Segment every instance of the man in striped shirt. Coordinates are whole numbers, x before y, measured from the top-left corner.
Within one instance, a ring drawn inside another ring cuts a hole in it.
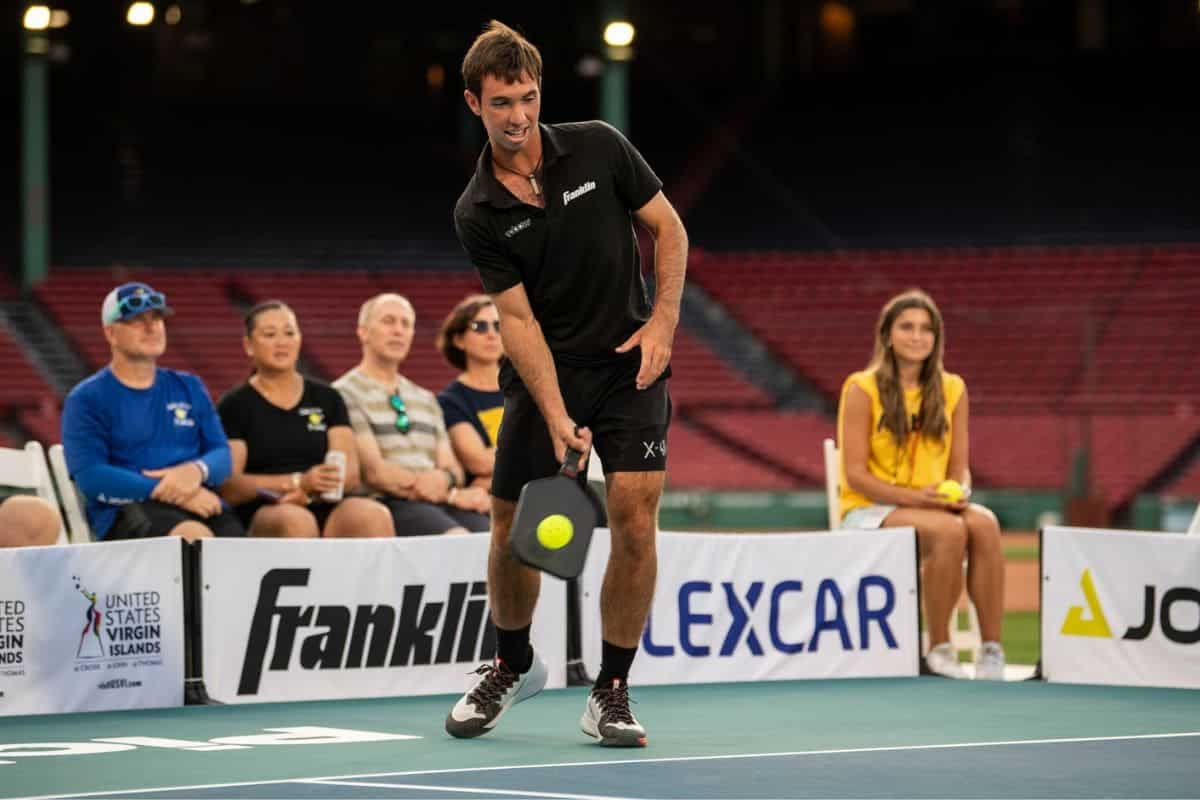
[[[360,363],[333,383],[345,399],[355,437],[365,485],[392,513],[396,536],[412,536],[488,531],[490,499],[485,490],[462,486],[463,472],[453,453],[436,396],[403,376],[399,370],[411,347],[416,315],[410,302],[401,295],[386,293],[367,300],[360,309],[357,332],[363,350]]]

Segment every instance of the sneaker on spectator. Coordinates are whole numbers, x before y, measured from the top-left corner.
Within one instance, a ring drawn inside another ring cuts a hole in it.
[[[596,739],[601,745],[625,747],[644,747],[647,743],[646,731],[631,713],[628,684],[616,677],[609,688],[593,689],[589,694],[584,714],[581,719],[581,728],[584,733]]]
[[[457,738],[474,738],[490,731],[505,712],[514,705],[541,692],[547,682],[547,666],[535,650],[532,665],[528,671],[519,675],[510,670],[506,664],[499,659],[493,664],[482,664],[476,671],[481,677],[477,682],[454,706],[446,719],[445,726],[447,732]]]
[[[967,679],[968,675],[958,661],[957,654],[950,643],[945,642],[930,649],[925,658],[926,667],[933,673],[943,677],[957,679]]]
[[[1006,661],[1005,653],[1000,643],[992,641],[982,642],[978,651],[975,663],[975,680],[1004,680]]]

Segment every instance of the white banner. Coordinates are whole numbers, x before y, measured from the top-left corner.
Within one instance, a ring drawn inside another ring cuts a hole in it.
[[[182,542],[177,537],[160,539],[0,550],[0,715],[55,713],[178,706],[183,704],[184,667],[182,569]]]
[[[209,540],[202,545],[203,674],[209,696],[230,703],[454,693],[465,691],[476,677],[470,674],[480,663],[492,661],[495,630],[490,626],[486,590],[488,535],[473,535],[372,540]],[[565,583],[546,577],[532,628],[533,643],[549,666],[549,687],[565,686]]]
[[[1200,688],[1200,537],[1177,534],[1048,527],[1042,533],[1042,603],[1041,626],[1042,675],[1049,682]]]
[[[916,676],[919,658],[917,577],[915,535],[911,528],[861,532],[774,534],[713,534],[661,532],[658,537],[658,577],[652,611],[629,678],[633,685],[844,677]],[[611,544],[609,530],[597,531],[581,581],[584,662],[594,677],[599,671],[601,646],[599,596]]]

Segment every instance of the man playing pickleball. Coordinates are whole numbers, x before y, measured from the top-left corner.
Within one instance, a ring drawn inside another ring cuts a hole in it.
[[[480,668],[480,680],[451,710],[445,725],[451,735],[465,739],[487,733],[507,709],[543,689],[547,668],[530,644],[530,627],[539,592],[540,574],[510,556],[509,538],[517,498],[524,483],[556,473],[569,446],[587,455],[594,443],[605,470],[612,551],[601,593],[603,662],[580,724],[585,732],[608,746],[645,746],[646,732],[630,711],[627,678],[650,607],[656,578],[656,520],[664,480],[671,405],[666,379],[684,280],[688,238],[656,175],[622,134],[602,121],[540,125],[542,63],[538,49],[514,30],[494,21],[475,40],[462,62],[466,104],[480,117],[488,137],[475,172],[455,208],[456,231],[500,313],[502,338],[507,356],[499,376],[506,399],[492,484],[492,531],[488,577],[492,619],[497,630],[497,662]],[[656,298],[652,309],[642,277],[633,219],[655,237]]]

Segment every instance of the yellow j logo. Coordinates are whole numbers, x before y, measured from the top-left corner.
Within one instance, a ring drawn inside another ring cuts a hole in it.
[[[1080,584],[1088,607],[1089,618],[1084,618],[1084,610],[1082,606],[1070,606],[1061,630],[1061,634],[1105,638],[1112,638],[1111,630],[1100,603],[1089,569],[1085,568],[1081,576]]]

